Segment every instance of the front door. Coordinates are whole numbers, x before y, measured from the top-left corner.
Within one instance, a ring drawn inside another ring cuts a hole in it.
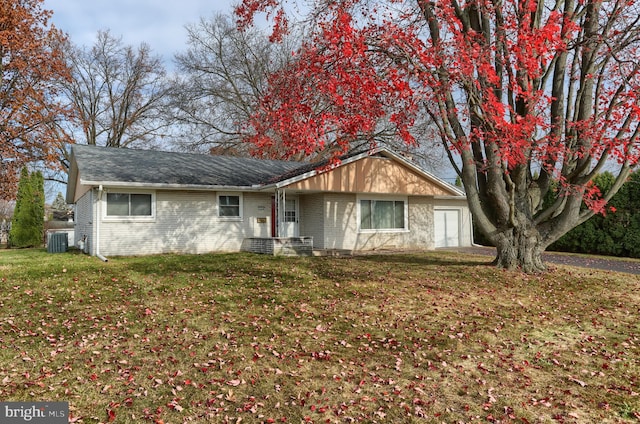
[[[285,237],[299,237],[298,212],[298,204],[297,199],[293,198],[294,199],[287,198],[285,201],[284,214],[282,222],[283,234],[280,236]]]

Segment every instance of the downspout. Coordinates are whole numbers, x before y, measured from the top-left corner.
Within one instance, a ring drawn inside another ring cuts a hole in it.
[[[100,254],[99,250],[100,242],[100,222],[102,218],[102,204],[103,186],[99,184],[98,192],[97,211],[96,228],[96,232],[95,253],[98,258],[105,262],[109,261],[107,258]]]

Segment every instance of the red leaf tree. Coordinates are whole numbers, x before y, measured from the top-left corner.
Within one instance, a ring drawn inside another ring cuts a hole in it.
[[[41,8],[42,0],[0,0],[0,199],[11,199],[15,197],[19,172],[24,165],[34,162],[44,165],[55,167],[59,164],[55,153],[60,144],[60,133],[54,123],[64,114],[56,97],[55,81],[66,78],[68,74],[58,48],[64,35],[48,23],[51,12]]]
[[[347,150],[352,139],[372,134],[376,121],[384,114],[395,126],[398,135],[408,143],[415,143],[409,131],[415,119],[425,113],[433,120],[435,140],[445,144],[451,163],[463,182],[476,225],[497,248],[497,266],[533,272],[545,270],[541,255],[549,244],[602,209],[624,182],[638,159],[638,125],[640,110],[640,1],[628,0],[606,2],[595,0],[521,0],[381,1],[358,0],[316,1],[308,13],[315,29],[291,66],[274,75],[258,114],[250,124],[254,131],[253,141],[262,150],[280,142],[291,153],[332,148],[336,155]],[[247,25],[260,11],[276,16],[274,36],[286,28],[286,5],[274,0],[246,0],[236,9],[241,25]],[[615,171],[617,179],[609,191],[601,194],[590,181],[604,168]],[[554,187],[557,192],[551,205],[543,201]]]

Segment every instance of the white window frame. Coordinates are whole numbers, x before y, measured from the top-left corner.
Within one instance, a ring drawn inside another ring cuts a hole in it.
[[[217,192],[216,195],[216,215],[218,220],[223,221],[243,221],[243,193],[239,192]],[[239,216],[221,216],[220,213],[220,204],[221,206],[220,197],[224,196],[237,196],[239,199]]]
[[[103,221],[122,221],[151,222],[156,220],[156,193],[147,191],[125,190],[112,189],[110,190],[104,190],[102,201],[104,203],[102,207],[102,217]],[[108,194],[120,194],[135,195],[139,194],[151,196],[151,215],[108,215]]]
[[[360,195],[356,197],[357,207],[357,224],[359,233],[402,233],[409,232],[409,215],[408,211],[409,207],[408,197],[404,196],[382,196]],[[361,218],[361,201],[402,201],[404,206],[404,228],[374,229],[365,229],[361,228],[362,223]]]

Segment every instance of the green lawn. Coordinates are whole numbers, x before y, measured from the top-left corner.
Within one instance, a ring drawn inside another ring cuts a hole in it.
[[[360,256],[344,258],[281,258],[244,254],[112,258],[106,263],[77,253],[49,254],[42,250],[1,250],[0,255],[0,400],[69,401],[73,422],[290,422],[491,422],[512,423],[557,422],[566,423],[639,422],[640,414],[640,277],[630,275],[562,267],[537,276],[499,270],[485,264],[486,258],[446,252]]]

